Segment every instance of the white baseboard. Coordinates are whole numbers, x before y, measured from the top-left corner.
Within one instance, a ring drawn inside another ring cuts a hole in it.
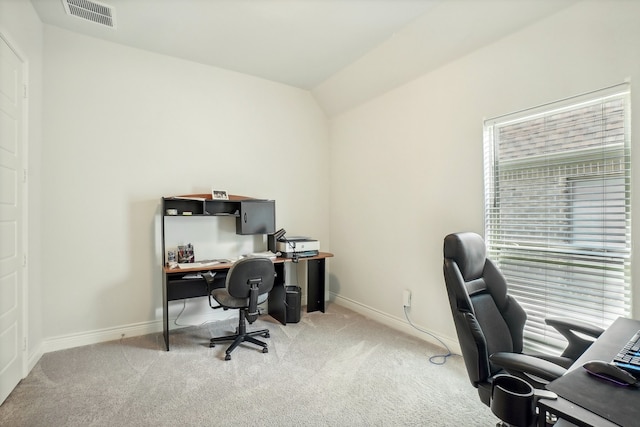
[[[76,347],[120,339],[124,337],[131,337],[161,332],[163,331],[162,320],[149,321],[120,326],[53,337],[44,340],[43,342],[41,354]],[[181,316],[177,326],[174,322],[175,319],[169,319],[169,329],[171,330],[193,326],[199,326],[209,322],[223,321],[229,318],[237,317],[237,311],[230,311],[221,316],[219,312],[206,315]]]
[[[58,336],[45,339],[42,346],[44,353],[61,350],[108,341],[120,339],[124,336],[136,336],[159,332],[163,329],[161,320],[155,320],[153,321],[143,322],[115,327]]]
[[[461,354],[461,350],[458,341],[447,337],[443,337],[427,328],[420,325],[415,325],[433,335],[432,336],[418,330],[411,325],[404,319],[393,316],[339,295],[331,293],[330,297],[333,302],[381,323],[392,328],[403,332],[438,346],[442,346],[438,339],[448,346],[451,352],[455,354]]]
[[[42,345],[40,345],[35,349],[28,355],[27,362],[26,372],[23,373],[23,378],[27,378],[26,377],[31,370],[32,370],[43,355],[44,354]]]
[[[115,327],[58,336],[45,339],[40,347],[30,354],[28,362],[30,371],[45,353],[81,346],[94,344],[129,337],[161,332],[163,328],[161,319]],[[436,340],[441,339],[450,348],[453,353],[460,354],[460,348],[457,341],[447,337],[443,337],[427,328],[420,325],[416,325],[434,335],[431,336],[414,328],[406,320],[388,314],[337,294],[331,293],[329,298],[337,304],[345,307],[388,326],[438,346],[443,345]],[[220,314],[216,314],[180,317],[178,326],[174,324],[174,319],[170,319],[170,330],[182,327],[201,325],[209,321],[217,321],[226,320],[221,318]],[[238,315],[234,311],[230,311],[229,318]]]

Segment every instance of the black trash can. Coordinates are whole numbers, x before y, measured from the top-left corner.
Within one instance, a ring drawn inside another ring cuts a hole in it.
[[[301,287],[294,285],[290,285],[285,287],[286,297],[285,296],[286,312],[286,323],[297,323],[300,321],[301,309]]]

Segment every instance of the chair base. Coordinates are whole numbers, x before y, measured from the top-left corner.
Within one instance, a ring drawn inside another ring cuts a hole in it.
[[[268,339],[270,336],[268,328],[260,330],[248,332],[244,331],[239,331],[235,334],[221,337],[215,337],[210,340],[210,348],[215,347],[215,344],[221,342],[233,341],[232,343],[225,352],[225,360],[231,360],[231,354],[242,342],[248,342],[256,345],[262,347],[262,353],[268,353],[268,345],[264,342],[253,337],[256,336],[261,336]]]

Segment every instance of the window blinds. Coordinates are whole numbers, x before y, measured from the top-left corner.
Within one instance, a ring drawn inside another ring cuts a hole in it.
[[[548,351],[562,348],[566,343],[562,337],[544,323],[545,317],[558,316],[575,318],[606,327],[618,317],[630,315],[630,178],[629,85],[621,85],[579,97],[486,121],[484,128],[485,194],[485,238],[488,248],[488,255],[498,266],[506,277],[510,292],[526,310],[528,318],[525,328],[525,345],[529,351]]]

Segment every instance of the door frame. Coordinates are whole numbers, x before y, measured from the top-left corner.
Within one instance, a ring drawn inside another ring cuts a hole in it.
[[[22,294],[21,320],[22,324],[22,336],[23,342],[19,344],[21,351],[21,370],[23,379],[27,376],[30,370],[29,365],[29,351],[31,344],[28,333],[29,327],[28,321],[29,317],[28,284],[29,259],[28,234],[29,229],[28,222],[28,197],[29,183],[28,168],[29,114],[29,63],[27,57],[21,50],[5,29],[0,25],[0,39],[8,46],[21,62],[22,79],[21,83],[24,89],[21,109],[22,119],[22,134],[19,143],[20,163],[23,170],[23,178],[19,201],[22,204],[20,208],[21,233],[22,263],[22,284],[19,290]]]

